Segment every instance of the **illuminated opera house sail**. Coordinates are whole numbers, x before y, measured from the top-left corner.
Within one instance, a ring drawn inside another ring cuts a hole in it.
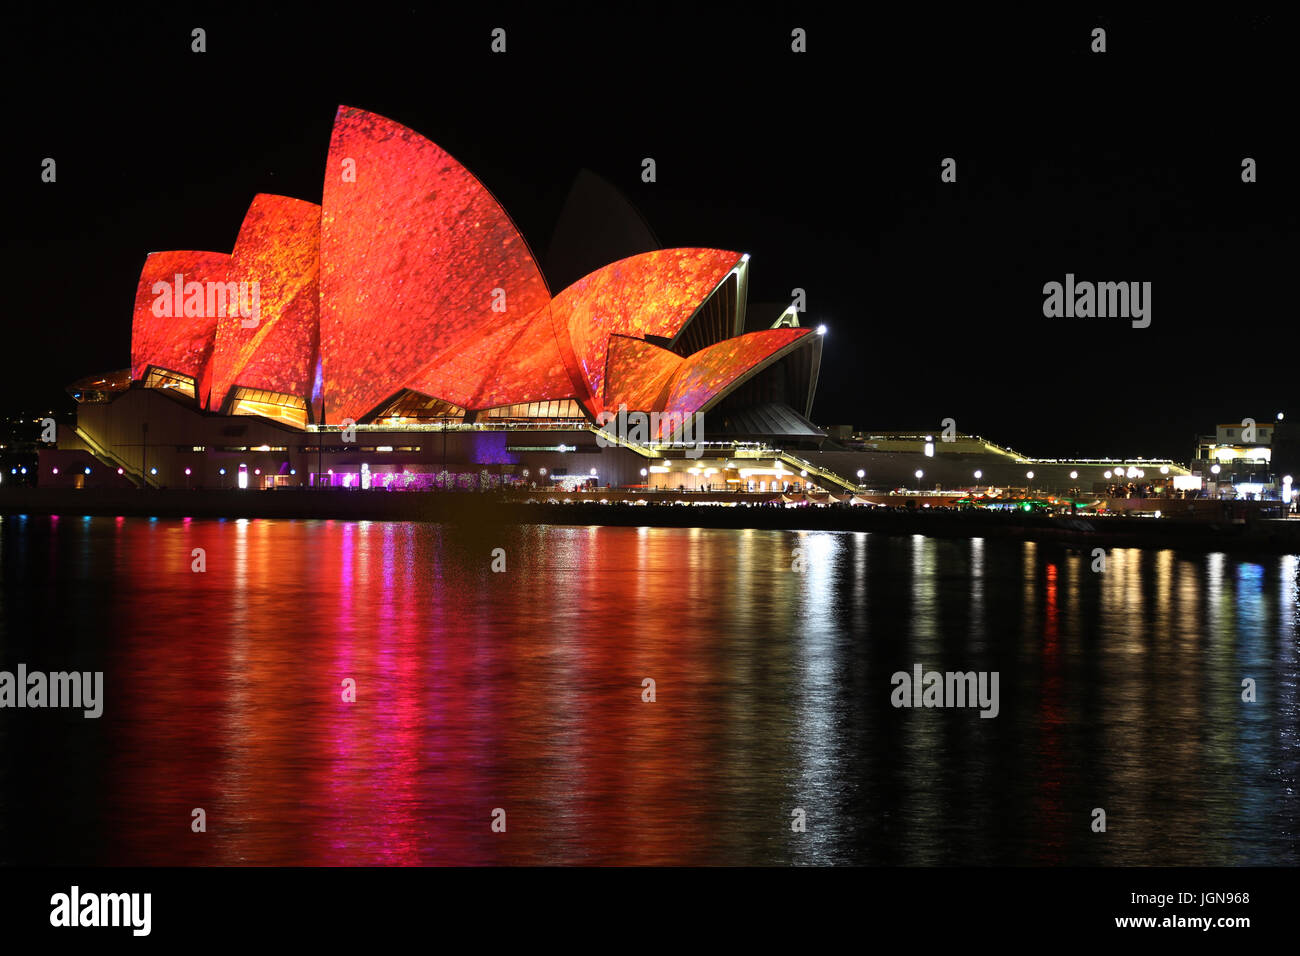
[[[230,474],[260,452],[276,483],[333,482],[334,473],[406,474],[479,469],[510,478],[527,472],[530,451],[585,451],[590,440],[553,440],[556,433],[593,435],[609,411],[662,412],[665,421],[683,421],[702,412],[715,439],[817,443],[824,435],[809,422],[822,341],[789,310],[772,326],[746,330],[748,255],[711,248],[649,248],[602,265],[554,294],[525,238],[485,186],[436,144],[397,122],[360,109],[340,107],[334,123],[320,205],[279,195],[255,195],[230,251],[158,251],[146,257],[135,296],[129,374],[103,375],[69,387],[80,405],[76,441],[110,471],[136,483],[159,484]],[[620,483],[635,484],[645,464],[634,456],[611,470],[609,456],[598,466]],[[351,427],[368,435],[347,448],[337,430]],[[564,232],[574,242],[573,217]]]

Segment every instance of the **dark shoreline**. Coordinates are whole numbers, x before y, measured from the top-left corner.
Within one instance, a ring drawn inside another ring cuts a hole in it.
[[[495,494],[458,493],[438,494],[295,489],[257,492],[230,490],[177,490],[0,488],[0,514],[117,516],[219,519],[257,518],[416,521],[493,525],[529,524],[685,527],[769,530],[824,530],[960,538],[982,537],[1053,542],[1072,547],[1126,547],[1255,553],[1300,553],[1300,521],[1256,520],[1238,525],[1167,517],[1158,519],[1137,517],[1076,518],[974,511],[909,511],[860,507],[735,507],[663,504],[531,503]]]

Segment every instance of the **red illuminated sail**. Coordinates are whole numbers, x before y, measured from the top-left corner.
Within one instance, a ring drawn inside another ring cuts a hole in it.
[[[551,313],[562,352],[571,374],[585,386],[584,402],[593,414],[599,412],[604,391],[605,363],[611,336],[617,334],[643,339],[648,336],[673,338],[742,259],[738,253],[712,249],[685,248],[660,250],[620,260],[584,277],[558,294],[552,302]]]
[[[225,278],[237,289],[256,287],[257,315],[245,318],[233,302],[225,315],[218,317],[213,362],[212,408],[220,408],[230,388],[236,385],[308,398],[311,390],[318,331],[320,236],[320,206],[287,197],[262,194],[256,196],[241,227]]]
[[[749,378],[799,345],[812,330],[797,328],[780,328],[749,333],[710,346],[684,358],[665,348],[629,337],[613,336],[610,344],[605,410],[612,412],[625,404],[628,411],[656,412],[677,417],[673,428],[686,417],[706,410]]]
[[[813,330],[798,328],[779,328],[752,332],[708,346],[685,359],[669,385],[669,392],[664,411],[687,415],[706,410],[717,400],[754,374],[794,348],[800,340],[811,334]]]
[[[138,379],[150,364],[195,378],[202,403],[220,409],[236,387],[324,402],[327,420],[359,419],[406,388],[472,411],[575,397],[592,416],[623,405],[633,410],[689,414],[706,408],[808,334],[802,329],[767,330],[719,342],[683,359],[667,348],[744,258],[738,253],[702,247],[652,251],[613,262],[575,282],[552,299],[532,254],[507,214],[479,181],[437,145],[393,120],[346,106],[335,117],[321,206],[283,196],[257,195],[249,208],[232,254],[172,251],[150,255],[140,278],[133,329],[132,373]],[[194,283],[223,290],[216,312],[210,294],[199,293],[197,310],[183,294],[172,310],[158,310],[158,290],[186,290]],[[247,312],[252,287],[257,289],[255,315]]]
[[[394,121],[357,109],[341,106],[335,122],[324,185],[321,245],[321,340],[327,419],[358,418],[401,388],[408,387],[448,400],[464,399],[468,376],[458,369],[425,371],[442,352],[534,314],[549,301],[549,291],[526,243],[502,207],[473,175],[433,142]]]
[[[663,409],[667,396],[667,386],[684,361],[682,357],[671,351],[636,338],[614,334],[610,339],[606,377],[604,405],[607,410],[617,411],[622,405],[631,411],[657,411]]]
[[[143,267],[137,289],[132,328],[131,378],[139,380],[150,365],[193,377],[198,385],[200,402],[206,400],[211,374],[211,362],[217,319],[211,283],[224,283],[230,255],[222,253],[199,251],[168,251],[149,254]]]

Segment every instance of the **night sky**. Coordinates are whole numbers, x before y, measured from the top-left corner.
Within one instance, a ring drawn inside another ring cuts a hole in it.
[[[314,5],[293,13],[211,7],[65,14],[35,3],[10,26],[6,55],[6,329],[0,409],[66,407],[63,386],[82,376],[128,366],[133,292],[146,253],[171,249],[229,251],[253,194],[273,191],[319,203],[332,119],[340,102],[383,114],[435,140],[487,184],[542,259],[574,174],[586,166],[622,189],[666,246],[711,246],[751,253],[750,300],[786,300],[795,286],[807,290],[808,320],[830,327],[813,419],[823,425],[938,429],[941,418],[1033,456],[1191,456],[1195,437],[1219,422],[1299,413],[1295,298],[1286,288],[1297,263],[1297,185],[1288,143],[1295,125],[1294,23],[1260,15],[1164,22],[1092,15],[921,15],[906,21],[791,4],[783,15],[736,4],[704,15],[691,5],[637,4],[615,14],[606,7],[465,5],[457,16],[436,5],[373,15],[377,5]],[[1071,272],[1084,281],[1152,281],[1152,326],[1134,330],[1125,319],[1045,319],[1042,286]],[[507,54],[489,52],[492,27],[507,28]],[[808,30],[808,53],[790,53],[790,30]],[[1108,53],[1089,52],[1093,27],[1107,28]],[[206,28],[208,53],[190,53],[192,27]],[[957,159],[958,183],[940,183],[942,158]],[[57,159],[57,184],[39,181],[44,157]],[[1241,160],[1256,159],[1259,182],[1242,184]],[[641,159],[656,159],[658,182],[641,183]]]

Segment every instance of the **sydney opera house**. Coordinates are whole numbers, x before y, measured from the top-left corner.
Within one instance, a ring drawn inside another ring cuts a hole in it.
[[[334,124],[320,204],[277,195],[255,195],[231,251],[167,251],[148,254],[139,279],[131,331],[130,368],[83,379],[68,388],[78,405],[76,429],[61,429],[57,449],[42,455],[43,484],[220,487],[334,486],[403,489],[535,485],[763,488],[797,468],[784,449],[815,448],[826,436],[809,421],[823,339],[790,308],[761,318],[747,314],[747,255],[711,248],[662,248],[633,229],[611,236],[608,225],[630,215],[604,183],[579,180],[556,231],[563,262],[550,273],[592,268],[555,293],[523,236],[484,185],[436,144],[396,122],[359,109],[340,107]],[[620,409],[654,414],[658,433],[627,436],[607,420]],[[581,230],[583,204],[596,228]]]

